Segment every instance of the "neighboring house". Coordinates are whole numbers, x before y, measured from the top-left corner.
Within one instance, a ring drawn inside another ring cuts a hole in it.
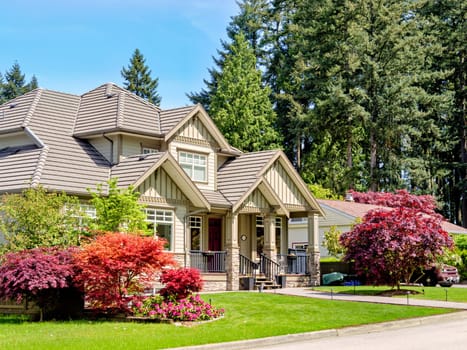
[[[287,254],[288,218],[306,217],[308,241],[316,242],[309,247],[307,284],[319,284],[318,216],[324,213],[282,151],[276,150],[248,153],[243,153],[230,146],[201,105],[162,110],[112,83],[107,83],[80,96],[41,89],[37,89],[0,106],[0,194],[19,192],[26,188],[41,185],[51,191],[62,191],[77,196],[85,203],[90,197],[87,189],[95,190],[97,184],[105,184],[111,178],[118,177],[118,185],[123,188],[132,184],[140,194],[140,202],[146,206],[147,221],[154,229],[155,235],[168,239],[168,248],[183,266],[197,267],[203,272],[209,289],[238,290],[241,275],[250,275],[253,268],[273,279],[277,273],[277,254]]]
[[[324,233],[330,230],[333,226],[340,232],[347,232],[351,230],[352,226],[370,210],[385,207],[376,205],[359,203],[351,201],[337,200],[317,200],[326,215],[319,218],[319,241],[320,257],[326,257],[330,255],[326,248],[321,245],[324,240]],[[300,248],[307,247],[308,243],[305,224],[304,220],[300,218],[292,218],[289,223],[289,239],[288,244],[289,248]],[[447,221],[443,221],[442,226],[444,230],[451,234],[467,234],[467,229],[451,223]]]

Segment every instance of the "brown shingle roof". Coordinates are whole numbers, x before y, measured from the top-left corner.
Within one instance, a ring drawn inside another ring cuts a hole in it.
[[[137,133],[157,135],[160,135],[160,118],[159,120],[160,109],[154,105],[123,89],[112,83],[107,83],[82,95],[81,98],[74,128],[74,135],[80,136],[120,130]]]
[[[138,179],[139,179],[162,158],[165,152],[160,152],[158,153],[145,155],[135,156],[128,157],[122,160],[119,164],[112,167],[111,173],[111,177],[117,177],[119,187],[127,187],[135,184]]]
[[[171,109],[161,111],[160,116],[160,123],[161,133],[165,135],[168,133],[179,123],[191,112],[196,108],[196,104],[191,106]]]
[[[1,190],[5,192],[19,192],[23,189],[32,185],[33,179],[37,173],[41,158],[41,154],[45,153],[44,149],[32,148],[15,148],[11,147],[0,150],[0,178]]]
[[[275,156],[278,151],[263,151],[244,154],[238,157],[228,161],[218,170],[218,189],[227,200],[233,204],[238,202],[242,197],[255,183],[259,179],[259,175],[263,169],[271,160]]]
[[[343,214],[350,216],[354,218],[361,218],[369,211],[375,209],[384,209],[391,210],[392,208],[370,204],[359,203],[350,201],[334,200],[321,200],[323,199],[317,201],[324,207],[332,208],[339,211]],[[467,229],[456,225],[451,223],[447,221],[443,221],[442,224],[443,229],[449,233],[467,234]]]

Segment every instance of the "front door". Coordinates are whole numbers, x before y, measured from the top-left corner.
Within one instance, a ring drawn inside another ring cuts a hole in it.
[[[208,235],[208,250],[213,251],[221,251],[222,249],[222,219],[218,218],[209,218],[208,225],[209,234]]]

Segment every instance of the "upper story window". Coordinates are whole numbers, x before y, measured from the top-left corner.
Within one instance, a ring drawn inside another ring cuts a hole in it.
[[[205,155],[195,153],[185,152],[181,151],[183,152],[179,152],[179,163],[181,166],[192,180],[202,182],[207,182],[207,156]]]
[[[142,149],[142,154],[151,154],[158,153],[158,150],[154,148],[150,148],[144,147]]]

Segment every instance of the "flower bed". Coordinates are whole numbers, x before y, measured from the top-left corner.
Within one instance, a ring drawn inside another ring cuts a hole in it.
[[[175,321],[203,321],[215,319],[223,316],[225,310],[216,308],[201,299],[199,295],[191,295],[184,299],[176,300],[166,300],[162,297],[158,295],[157,296],[149,297],[141,301],[135,302],[132,308],[133,316],[139,318],[143,317],[151,319],[161,320],[165,320],[169,319]]]

